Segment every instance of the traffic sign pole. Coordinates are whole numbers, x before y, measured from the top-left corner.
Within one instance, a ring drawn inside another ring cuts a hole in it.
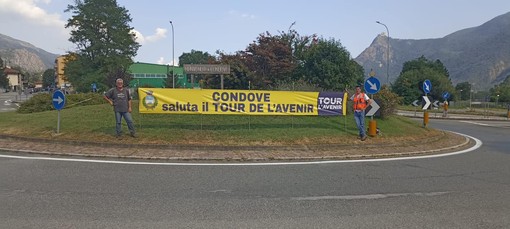
[[[65,95],[62,91],[58,90],[56,90],[53,94],[52,99],[52,103],[54,107],[58,112],[57,127],[57,134],[59,134],[60,126],[60,111],[65,105]]]
[[[423,84],[422,88],[425,94],[424,98],[426,103],[424,107],[423,124],[425,128],[427,127],[429,120],[429,114],[427,110],[430,105],[430,102],[427,96],[428,92],[429,94],[432,88],[432,85],[430,81],[431,80],[426,79],[423,83]]]
[[[374,97],[372,93],[371,97],[372,103],[374,101],[373,98]],[[372,114],[370,121],[371,123],[373,120],[374,114],[373,116]],[[370,125],[369,124],[369,126],[370,126]]]
[[[60,110],[58,110],[58,114],[57,127],[57,134],[59,134],[60,124]]]
[[[380,81],[376,78],[374,78],[376,72],[372,71],[370,73],[370,77],[366,80],[364,84],[365,92],[372,95],[371,97],[372,103],[372,104],[376,101],[374,100],[373,99],[373,95],[377,93],[380,90],[381,86]],[[379,107],[380,106],[374,107],[371,105],[372,107],[370,113],[372,113],[370,121],[369,122],[369,126],[368,135],[372,137],[375,137],[377,133],[377,124],[373,117],[375,113]],[[372,109],[376,109],[373,112],[372,111]]]
[[[372,137],[375,137],[376,135],[377,124],[375,120],[373,118],[374,115],[372,115],[370,120],[369,123],[369,128],[368,135]],[[373,97],[373,93],[372,96],[372,103],[374,102]]]
[[[429,120],[429,114],[426,110],[424,113],[424,117],[423,122],[424,127],[427,127]]]
[[[427,94],[426,92],[424,98],[426,103],[425,107],[426,106],[424,110],[423,121],[423,126],[426,127],[427,127],[429,120],[429,115],[428,110],[427,110],[430,105],[430,101],[428,99]]]

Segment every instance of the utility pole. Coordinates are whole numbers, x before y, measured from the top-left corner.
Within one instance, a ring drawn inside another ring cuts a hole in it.
[[[386,28],[387,32],[387,45],[386,62],[386,67],[387,83],[390,84],[391,84],[389,80],[389,62],[390,44],[390,36],[388,27],[384,24],[379,21],[377,21],[375,22],[382,25]]]
[[[172,29],[172,75],[173,81],[172,79],[173,84],[173,88],[175,88],[175,65],[174,60],[175,62],[175,58],[174,51],[175,53],[174,42],[175,44],[174,39],[175,41],[174,36],[174,26],[172,21],[169,21],[171,25]]]

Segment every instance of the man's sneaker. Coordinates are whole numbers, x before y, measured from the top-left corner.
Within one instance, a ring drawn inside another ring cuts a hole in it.
[[[116,138],[119,138],[117,139],[121,138],[121,134],[116,134]]]
[[[137,137],[135,133],[131,133],[130,136],[134,138],[136,138]]]
[[[361,139],[361,141],[365,141],[367,138],[366,134],[365,137],[364,135]]]

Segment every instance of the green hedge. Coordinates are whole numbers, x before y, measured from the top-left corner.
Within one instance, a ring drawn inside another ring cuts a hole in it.
[[[20,104],[20,106],[17,111],[19,113],[33,113],[47,111],[54,109],[52,102],[52,95],[47,93],[40,93],[35,95],[28,100]],[[71,108],[77,106],[83,106],[101,104],[106,103],[104,99],[102,94],[94,93],[82,93],[80,94],[74,94],[66,95],[66,103],[64,109]]]

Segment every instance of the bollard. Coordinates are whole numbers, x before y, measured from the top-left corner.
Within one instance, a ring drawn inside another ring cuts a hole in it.
[[[423,123],[424,127],[427,127],[429,120],[429,113],[426,111],[424,111]]]
[[[375,120],[370,120],[369,123],[369,128],[368,135],[372,137],[375,137],[377,134],[377,125]]]

